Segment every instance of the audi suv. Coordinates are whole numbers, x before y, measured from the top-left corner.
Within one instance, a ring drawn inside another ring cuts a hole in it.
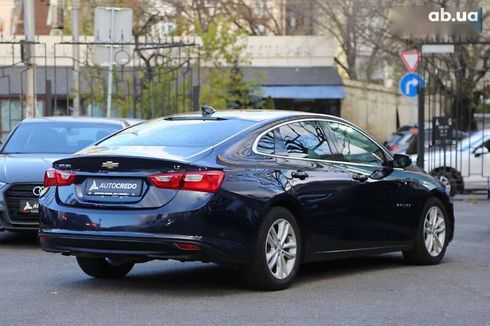
[[[48,188],[41,196],[40,242],[45,251],[76,257],[79,267],[88,275],[99,278],[119,278],[129,273],[135,263],[170,259],[219,263],[239,269],[245,281],[258,289],[279,290],[291,285],[301,263],[348,257],[401,251],[406,259],[417,264],[436,264],[440,262],[453,235],[454,226],[453,207],[444,186],[435,178],[412,167],[409,156],[393,155],[357,126],[338,117],[290,111],[217,111],[205,106],[203,112],[170,116],[150,121],[125,129],[70,157],[55,161],[45,175],[45,184]]]
[[[14,128],[0,149],[0,230],[17,231],[37,231],[39,226],[39,206],[38,199],[44,189],[43,182],[44,172],[56,160],[71,154],[121,129],[138,122],[137,120],[91,118],[53,117],[25,119]]]

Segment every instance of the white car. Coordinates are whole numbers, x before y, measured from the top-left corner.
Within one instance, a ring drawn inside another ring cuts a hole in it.
[[[437,177],[446,187],[448,192],[452,195],[463,192],[465,190],[472,190],[489,189],[490,175],[490,129],[486,129],[472,134],[459,142],[445,151],[442,149],[432,149],[425,152],[425,160],[424,169],[431,174]],[[416,156],[412,159],[416,162]]]

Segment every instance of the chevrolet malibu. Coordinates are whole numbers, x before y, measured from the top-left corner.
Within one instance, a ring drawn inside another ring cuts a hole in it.
[[[409,157],[402,155],[393,156],[361,129],[342,119],[331,116],[288,111],[216,111],[205,106],[202,112],[161,118],[128,128],[68,158],[56,161],[45,173],[45,186],[49,187],[41,196],[41,222],[39,234],[42,247],[46,251],[75,256],[81,269],[90,276],[100,278],[116,278],[125,276],[135,264],[158,259],[170,259],[219,263],[239,269],[245,281],[256,288],[270,290],[284,289],[294,280],[301,263],[348,257],[401,251],[406,259],[416,264],[431,265],[441,262],[454,231],[453,207],[444,186],[434,178],[413,168]]]

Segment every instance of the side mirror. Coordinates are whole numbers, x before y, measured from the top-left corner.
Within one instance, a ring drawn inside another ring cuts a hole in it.
[[[475,157],[479,157],[485,154],[489,153],[489,151],[487,147],[483,146],[476,148],[473,152],[475,156]]]
[[[394,157],[394,167],[397,168],[405,168],[411,165],[412,164],[412,160],[410,157],[410,156],[403,154],[395,154]]]

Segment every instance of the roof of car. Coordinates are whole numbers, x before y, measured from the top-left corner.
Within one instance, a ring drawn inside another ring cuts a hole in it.
[[[253,121],[258,121],[256,122],[271,120],[299,117],[303,116],[307,117],[310,116],[327,117],[331,117],[326,115],[313,113],[296,111],[284,110],[220,110],[212,114],[205,116],[205,119],[237,119]],[[192,112],[187,114],[177,114],[166,118],[168,119],[202,119],[203,117],[202,112]]]
[[[61,123],[66,122],[89,123],[98,123],[119,125],[124,124],[130,125],[135,124],[123,118],[105,118],[83,117],[59,116],[54,116],[52,117],[28,118],[23,120],[22,123],[38,123],[59,122]]]
[[[465,138],[472,138],[486,136],[490,136],[490,129],[484,129],[480,130],[471,133]]]

